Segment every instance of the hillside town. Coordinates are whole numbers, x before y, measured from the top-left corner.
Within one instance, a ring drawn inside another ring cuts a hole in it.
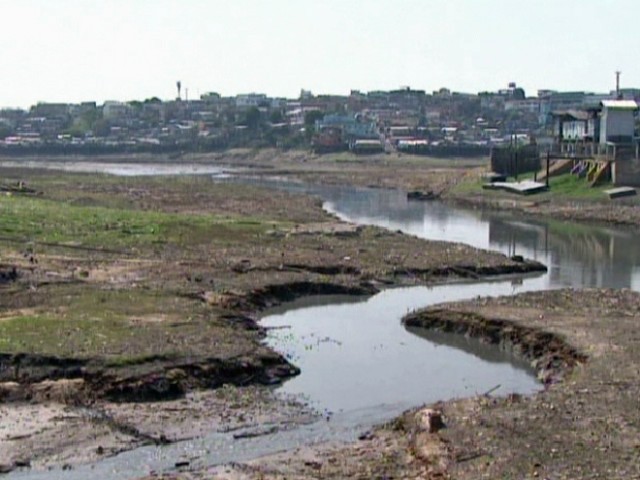
[[[354,89],[347,95],[316,95],[304,89],[296,99],[274,98],[259,92],[226,97],[214,92],[203,94],[197,99],[190,98],[181,83],[176,82],[176,99],[167,101],[156,97],[131,101],[106,101],[101,105],[93,101],[76,104],[40,102],[28,109],[0,109],[0,152],[15,154],[26,153],[77,153],[207,151],[236,147],[312,148],[319,153],[349,149],[361,153],[395,150],[421,154],[449,156],[486,156],[493,147],[506,144],[555,145],[568,151],[583,148],[595,136],[594,121],[602,112],[603,102],[625,101],[625,109],[633,112],[631,137],[638,137],[637,103],[640,99],[640,88],[617,88],[607,93],[543,90],[531,97],[513,82],[503,89],[472,94],[453,92],[445,88],[430,93],[406,87],[395,90],[362,92]]]

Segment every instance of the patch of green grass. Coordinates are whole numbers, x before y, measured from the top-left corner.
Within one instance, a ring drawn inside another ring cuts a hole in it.
[[[35,198],[5,196],[0,198],[0,236],[34,242],[68,244],[111,249],[140,248],[154,244],[172,242],[182,245],[219,241],[226,242],[230,239],[241,239],[260,234],[271,228],[274,222],[256,218],[228,215],[193,215],[89,206],[80,206],[67,203]]]
[[[482,185],[486,182],[483,180],[478,178],[472,177],[474,178],[469,178],[462,181],[457,184],[450,190],[453,195],[461,195],[468,194],[486,192],[482,189]]]
[[[166,359],[170,357],[166,355],[161,356],[155,355],[132,355],[130,356],[117,356],[109,359],[105,364],[106,367],[115,368],[119,368],[140,365],[158,360],[159,359]]]
[[[104,357],[124,365],[142,362],[141,358],[161,355],[165,357],[175,355],[189,346],[190,342],[179,343],[174,340],[180,335],[198,336],[202,334],[203,307],[197,302],[141,290],[103,290],[87,287],[60,286],[51,290],[49,304],[28,315],[21,315],[0,320],[0,353],[15,353],[19,352],[77,358]],[[179,330],[172,326],[180,322]]]
[[[549,178],[550,189],[549,194],[562,197],[584,199],[601,199],[605,198],[603,191],[611,187],[611,184],[606,183],[591,187],[586,179],[569,173]]]
[[[101,317],[97,317],[89,315],[70,317],[65,314],[61,315],[44,313],[40,315],[14,317],[0,322],[0,350],[4,353],[13,353],[22,352],[55,355],[62,353],[80,357],[90,352],[97,352],[106,353],[113,344],[120,344],[128,337],[135,334],[119,316],[108,315]]]
[[[604,198],[603,190],[611,188],[611,184],[605,183],[592,187],[586,179],[569,173],[550,177],[549,182],[549,191],[541,195],[571,199],[600,199]],[[534,180],[534,173],[528,173],[519,176],[517,181]],[[515,178],[510,177],[507,181],[515,181]]]
[[[603,184],[591,187],[586,179],[568,173],[562,175],[551,177],[549,183],[550,188],[548,192],[537,194],[531,198],[540,199],[549,198],[585,200],[600,200],[605,198],[603,191],[611,187],[611,184]],[[499,191],[489,190],[483,190],[482,185],[486,183],[483,179],[474,178],[461,182],[452,189],[453,195],[478,194],[482,194],[488,196],[504,195],[517,196],[517,194]],[[533,173],[519,175],[518,181],[529,180],[533,180]],[[516,181],[514,177],[509,177],[506,181]]]

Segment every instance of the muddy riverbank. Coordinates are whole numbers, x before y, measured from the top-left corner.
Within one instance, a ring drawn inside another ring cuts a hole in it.
[[[532,396],[511,395],[503,398],[492,397],[491,393],[471,398],[443,402],[408,412],[393,422],[362,436],[358,442],[348,445],[324,445],[315,449],[303,448],[291,453],[268,457],[241,465],[217,467],[204,472],[194,472],[153,477],[167,479],[224,479],[345,478],[560,478],[599,478],[626,479],[640,477],[640,412],[638,405],[639,388],[637,314],[640,304],[640,294],[626,290],[565,290],[534,292],[509,297],[487,298],[441,305],[408,316],[405,323],[479,337],[518,351],[533,360],[539,371],[549,382],[545,390]],[[443,428],[428,421],[434,414],[443,420]]]
[[[437,282],[447,278],[471,277],[532,269],[516,260],[455,244],[426,241],[372,227],[348,228],[323,212],[317,200],[249,187],[216,186],[197,178],[163,180],[29,172],[28,186],[39,193],[32,204],[2,204],[4,218],[12,219],[2,241],[2,346],[10,365],[33,362],[41,369],[43,358],[70,361],[71,375],[58,365],[57,382],[39,381],[55,372],[49,363],[31,378],[8,372],[3,392],[13,400],[1,414],[17,427],[0,440],[6,470],[29,463],[37,469],[99,459],[140,445],[161,443],[199,435],[204,424],[224,432],[217,420],[238,412],[237,428],[268,424],[270,418],[284,425],[307,422],[314,415],[295,404],[288,410],[261,388],[226,386],[233,395],[246,395],[246,402],[221,400],[219,409],[191,399],[201,389],[232,382],[238,385],[271,383],[296,371],[259,343],[265,334],[255,323],[259,309],[300,295],[320,293],[368,294],[388,285]],[[559,301],[552,293],[518,297],[518,313],[504,307],[505,300],[455,305],[459,312],[431,317],[435,325],[463,332],[478,331],[474,325],[485,325],[488,341],[518,325],[532,329],[538,345],[554,344],[557,335],[563,347],[542,357],[542,377],[551,383],[546,392],[532,397],[497,399],[490,395],[441,405],[447,429],[426,436],[416,411],[346,447],[326,445],[239,466],[176,474],[177,478],[216,478],[224,472],[231,478],[309,478],[370,477],[374,472],[417,478],[458,475],[462,478],[513,476],[517,477],[586,478],[590,467],[606,478],[632,478],[638,473],[624,467],[636,459],[637,448],[630,442],[637,420],[620,411],[633,408],[627,394],[637,380],[631,375],[609,384],[606,376],[618,373],[605,368],[610,352],[629,351],[637,339],[629,326],[636,303],[635,294],[597,290]],[[456,189],[478,173],[472,165],[430,164],[428,159],[379,156],[365,159],[292,156],[277,161],[277,155],[244,153],[215,161],[250,168],[255,172],[340,184],[372,185],[435,192],[453,199]],[[571,209],[588,212],[584,218],[613,221],[625,209],[630,211],[628,223],[635,223],[632,204],[555,199],[553,204],[490,195],[476,204],[572,218]],[[594,362],[587,339],[606,329],[597,320],[611,321],[616,344],[599,343],[603,359],[590,379],[597,388],[573,380]],[[158,403],[129,403],[126,392],[145,391],[145,385],[174,400]],[[34,324],[36,334],[12,342],[15,324],[27,320]],[[598,466],[588,461],[589,447],[613,453]],[[5,170],[7,182],[24,181],[24,169]],[[589,294],[611,309],[581,308]],[[614,439],[610,423],[625,430],[624,446]],[[220,375],[219,362],[227,362],[236,379]],[[544,421],[549,411],[558,422],[560,434]],[[57,212],[64,210],[65,229],[55,227]],[[547,453],[548,438],[561,445],[565,438],[570,447],[553,446]],[[88,447],[76,458],[70,453],[84,443]],[[45,427],[34,428],[31,418],[41,419]],[[125,391],[120,397],[95,393]],[[579,408],[592,401],[585,417]],[[615,408],[609,422],[608,399]],[[111,322],[107,331],[98,327],[103,321]],[[183,421],[190,417],[200,418],[200,424]],[[285,418],[270,417],[283,408]],[[563,320],[544,323],[558,314]],[[134,333],[123,337],[124,325]],[[473,197],[465,192],[454,201]],[[557,456],[547,465],[544,455]],[[86,378],[98,379],[92,388]],[[533,346],[529,358],[538,359]],[[508,454],[518,458],[511,466]],[[189,470],[188,458],[180,465]]]
[[[103,175],[12,169],[2,171],[7,184],[27,180],[31,194],[11,193],[0,198],[3,221],[0,234],[2,270],[0,317],[1,384],[3,429],[0,450],[4,471],[29,465],[37,469],[91,461],[146,444],[163,444],[199,434],[203,424],[214,430],[272,423],[306,422],[311,414],[301,405],[285,407],[282,400],[247,385],[269,385],[297,373],[296,367],[262,344],[265,332],[255,323],[260,309],[304,295],[335,293],[369,295],[384,286],[436,282],[452,279],[543,270],[542,265],[458,244],[432,242],[374,227],[349,227],[324,212],[316,199],[246,186],[213,184],[208,177],[120,178]],[[197,392],[224,386],[245,400],[203,401],[193,399]],[[235,426],[221,425],[219,419],[237,415]],[[202,418],[200,426],[184,418]]]
[[[569,197],[551,198],[551,193],[544,193],[530,198],[509,194],[500,193],[496,195],[471,192],[460,193],[455,191],[445,195],[444,199],[452,204],[468,208],[480,209],[499,210],[518,213],[531,218],[540,217],[556,219],[562,221],[586,222],[603,225],[634,226],[640,226],[640,200],[636,197],[608,200],[603,193],[601,198],[594,198],[587,200]]]
[[[611,200],[598,188],[589,190],[578,185],[578,191],[564,185],[554,187],[548,192],[525,198],[504,192],[482,190],[482,175],[488,171],[489,158],[437,158],[394,153],[359,156],[347,152],[323,155],[317,155],[305,150],[249,149],[236,149],[231,151],[203,154],[186,154],[179,157],[164,155],[127,155],[52,157],[4,157],[0,159],[0,165],[5,165],[5,170],[28,164],[36,165],[43,162],[68,164],[70,169],[90,168],[91,164],[107,162],[113,165],[113,171],[130,174],[133,164],[157,164],[159,173],[175,168],[175,164],[188,165],[195,172],[213,168],[228,168],[239,169],[257,175],[266,175],[301,180],[313,183],[399,189],[473,208],[506,210],[532,216],[542,216],[564,220],[595,222],[622,225],[640,226],[639,197]],[[15,176],[22,179],[19,168]]]

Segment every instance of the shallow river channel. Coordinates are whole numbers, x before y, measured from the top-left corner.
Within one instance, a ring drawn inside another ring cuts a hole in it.
[[[482,296],[508,295],[524,291],[565,287],[593,287],[640,288],[639,248],[634,231],[573,224],[567,222],[523,220],[508,214],[463,210],[439,202],[409,202],[403,192],[386,190],[300,185],[284,182],[270,181],[271,185],[289,190],[310,192],[323,198],[326,210],[349,222],[375,225],[412,234],[427,239],[467,243],[477,247],[538,260],[549,267],[547,274],[504,278],[490,281],[457,283],[426,287],[388,289],[366,300],[325,298],[305,299],[292,305],[284,305],[262,319],[263,326],[276,327],[267,339],[270,345],[301,367],[302,374],[286,382],[279,391],[306,397],[315,406],[328,414],[366,409],[379,413],[381,420],[388,419],[400,410],[427,402],[491,391],[498,394],[531,392],[538,387],[527,364],[495,347],[457,336],[417,330],[408,331],[400,323],[401,317],[411,310],[438,303]]]
[[[205,437],[161,447],[145,447],[68,471],[29,471],[12,473],[8,478],[121,479],[142,476],[151,471],[170,471],[178,458],[189,458],[193,467],[245,460],[323,440],[350,440],[376,424],[392,418],[408,408],[430,402],[491,391],[495,395],[511,392],[530,393],[540,388],[527,364],[499,349],[459,336],[404,329],[399,320],[411,310],[442,302],[491,295],[506,295],[531,290],[567,287],[607,287],[640,289],[640,248],[633,230],[596,227],[556,221],[520,219],[507,214],[464,210],[436,202],[410,202],[403,192],[345,187],[322,187],[270,180],[225,179],[231,181],[247,182],[311,194],[322,198],[326,210],[349,222],[376,225],[429,239],[459,242],[538,260],[548,266],[549,271],[544,275],[502,278],[489,281],[451,283],[437,286],[387,289],[369,298],[331,297],[307,298],[266,311],[261,324],[272,327],[267,342],[301,368],[302,373],[277,388],[282,395],[294,395],[322,412],[322,420],[290,429],[281,429],[271,435],[234,440],[232,434],[215,432]]]

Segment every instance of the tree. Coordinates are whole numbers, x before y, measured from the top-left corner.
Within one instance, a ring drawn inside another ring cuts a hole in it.
[[[315,126],[316,121],[321,119],[324,118],[324,113],[320,111],[316,110],[311,110],[313,111],[309,111],[304,114],[304,121],[305,127],[310,128],[314,128]]]
[[[100,119],[100,115],[97,109],[90,109],[85,111],[74,119],[65,132],[75,137],[81,137],[88,133],[88,132],[95,131],[96,122]]]
[[[239,124],[247,126],[250,130],[257,130],[261,122],[262,115],[260,111],[257,107],[250,107],[245,113],[243,119]]]
[[[304,118],[305,132],[305,136],[308,142],[312,138],[315,132],[315,125],[316,121],[324,118],[324,113],[320,111],[316,110],[312,110],[305,113]]]
[[[12,135],[13,132],[10,126],[4,123],[0,123],[0,139],[4,139],[9,136]]]
[[[270,114],[269,119],[269,121],[273,124],[283,123],[284,122],[284,118],[281,110],[275,110]]]
[[[104,119],[100,118],[95,121],[93,125],[93,133],[95,136],[102,137],[108,136],[110,130],[110,126],[108,122]]]

